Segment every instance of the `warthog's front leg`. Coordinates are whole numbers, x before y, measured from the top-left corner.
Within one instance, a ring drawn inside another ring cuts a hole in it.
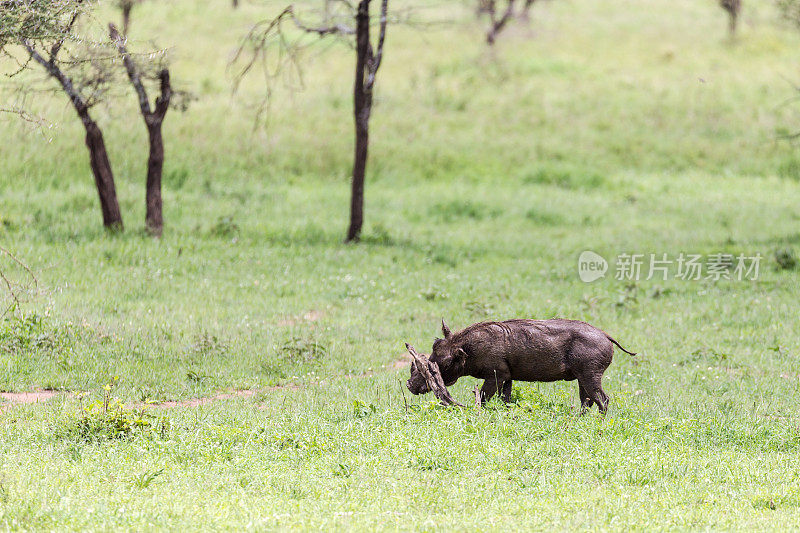
[[[486,403],[496,394],[498,387],[496,379],[493,378],[485,380],[481,389],[481,403],[482,405]]]
[[[502,396],[503,402],[507,404],[511,403],[512,380],[507,380],[503,383],[502,390]]]

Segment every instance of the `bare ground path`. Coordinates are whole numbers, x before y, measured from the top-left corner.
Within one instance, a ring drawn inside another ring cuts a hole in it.
[[[251,398],[261,393],[284,391],[293,391],[300,390],[303,386],[292,383],[256,389],[244,389],[229,391],[220,391],[210,396],[190,398],[183,400],[171,400],[160,402],[137,402],[135,407],[146,407],[158,409],[171,409],[183,407],[188,407],[192,408],[220,401],[241,398]],[[18,405],[44,403],[57,396],[70,393],[62,391],[43,389],[38,389],[30,392],[0,392],[0,397],[5,401],[0,404],[0,414]],[[400,354],[396,360],[384,367],[386,372],[391,373],[398,372],[409,367],[410,361],[408,354]],[[357,378],[368,378],[380,373],[370,370],[362,374],[341,376],[348,379]]]

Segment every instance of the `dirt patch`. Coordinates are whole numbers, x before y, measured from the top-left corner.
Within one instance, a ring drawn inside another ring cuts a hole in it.
[[[302,321],[309,322],[315,322],[319,320],[323,315],[321,311],[311,310],[304,314],[300,317],[289,317],[278,321],[277,326],[292,326],[296,325]]]
[[[395,361],[390,364],[390,369],[396,371],[402,370],[410,367],[412,357],[408,353],[403,353]]]
[[[0,405],[0,412],[17,404],[24,404],[43,403],[59,394],[59,391],[49,390],[44,390],[40,389],[32,392],[19,392],[21,393],[4,392],[0,393],[0,398],[3,398],[6,402]]]
[[[288,384],[284,385],[268,387],[264,389],[247,389],[228,392],[221,392],[209,397],[197,398],[191,398],[186,400],[176,401],[167,401],[155,403],[142,403],[137,405],[143,407],[150,407],[158,409],[171,409],[181,407],[196,407],[223,400],[227,400],[241,398],[251,398],[262,392],[275,392],[285,390],[295,391],[300,389],[301,387],[295,384]]]

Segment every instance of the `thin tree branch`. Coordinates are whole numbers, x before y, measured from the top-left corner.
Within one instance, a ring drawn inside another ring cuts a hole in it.
[[[87,113],[89,105],[75,88],[71,79],[56,65],[54,61],[48,61],[37,52],[30,41],[25,40],[22,44],[33,59],[38,63],[43,66],[50,76],[57,80],[69,97],[79,116],[85,123],[89,118]]]
[[[1,316],[6,314],[12,308],[21,304],[20,300],[12,284],[3,271],[0,268],[0,278],[5,285],[9,294],[13,301],[11,305],[4,310]],[[9,257],[14,262],[27,272],[33,281],[34,287],[38,287],[38,280],[30,268],[7,249],[0,246],[0,254],[3,254]]]
[[[382,59],[388,20],[387,14],[388,10],[388,0],[382,0],[379,28],[379,36],[377,46],[377,52],[369,61],[369,70],[366,83],[367,90],[371,90],[374,85],[377,72],[380,66]]]
[[[172,95],[172,90],[170,80],[170,74],[168,69],[163,69],[159,72],[160,88],[160,95],[156,100],[155,110],[153,114],[156,120],[162,121],[164,118],[169,108],[170,102]]]
[[[305,25],[294,13],[293,6],[289,6],[289,12],[293,21],[297,28],[309,33],[315,33],[322,37],[328,35],[351,35],[355,34],[355,29],[343,24],[335,24],[327,26],[320,26],[314,27]]]
[[[507,7],[502,17],[498,20],[495,19],[495,11],[493,10],[491,14],[492,16],[492,27],[490,31],[491,36],[493,41],[497,33],[503,28],[513,15],[514,6],[515,0],[507,0]]]
[[[126,39],[122,37],[113,23],[109,23],[109,36],[117,48],[121,56],[129,78],[137,94],[140,108],[143,115],[147,119],[152,113],[149,99],[141,79],[141,75],[138,69],[127,50],[125,44]]]
[[[81,12],[76,11],[73,15],[70,21],[64,31],[60,39],[56,40],[51,49],[50,54],[50,61],[54,62],[58,55],[63,45],[71,31]]]

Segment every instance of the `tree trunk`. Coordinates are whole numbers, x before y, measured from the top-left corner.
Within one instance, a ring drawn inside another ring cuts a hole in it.
[[[117,198],[115,184],[102,133],[97,123],[92,120],[89,114],[89,107],[85,100],[74,86],[73,81],[56,65],[56,57],[63,42],[58,42],[51,50],[51,57],[49,61],[39,54],[28,41],[23,41],[23,45],[29,53],[31,58],[44,67],[50,76],[58,81],[69,98],[86,131],[85,142],[90,154],[90,163],[93,173],[100,201],[104,227],[120,231],[124,229],[122,218]]]
[[[123,35],[128,36],[130,24],[131,17],[131,13],[133,6],[133,2],[131,1],[125,3],[122,8],[122,12],[123,24],[122,23],[123,31]]]
[[[117,198],[112,169],[108,157],[102,133],[98,125],[86,115],[82,117],[86,132],[86,144],[90,154],[90,161],[100,202],[104,227],[114,230],[122,230],[124,226]]]
[[[356,124],[355,157],[352,178],[351,207],[350,224],[347,235],[346,242],[353,242],[359,240],[363,224],[363,209],[364,195],[365,175],[368,152],[368,119],[360,121],[357,116]]]
[[[730,13],[729,20],[729,33],[732,38],[736,36],[738,23],[738,12],[735,11]]]
[[[723,9],[725,9],[729,16],[729,33],[731,38],[735,38],[738,25],[738,18],[741,11],[741,0],[720,0],[720,4]]]
[[[352,182],[350,222],[345,242],[355,242],[359,240],[363,224],[363,212],[365,177],[368,149],[368,130],[372,101],[371,88],[365,87],[365,78],[368,73],[368,66],[367,62],[371,49],[369,32],[370,28],[369,5],[370,0],[361,0],[358,6],[356,36],[356,48],[357,56],[354,89],[354,118],[356,136]]]
[[[160,237],[163,230],[163,222],[161,188],[162,175],[164,158],[164,150],[162,132],[162,124],[159,120],[148,126],[149,141],[150,147],[148,162],[148,168],[146,184],[146,226],[149,233],[154,236]]]

